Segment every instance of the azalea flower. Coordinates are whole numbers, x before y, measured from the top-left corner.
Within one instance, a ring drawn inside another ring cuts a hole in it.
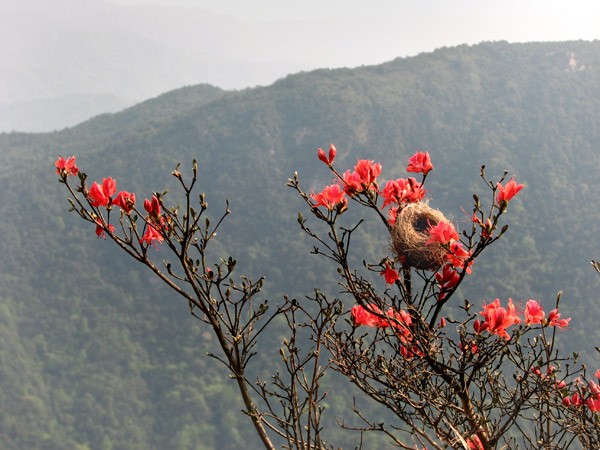
[[[147,199],[144,200],[144,208],[149,214],[152,219],[156,221],[159,217],[161,213],[161,208],[159,199],[153,195],[151,200]]]
[[[331,167],[335,158],[337,152],[336,148],[334,144],[330,144],[329,152],[329,157],[325,156],[325,151],[321,148],[318,149],[318,158],[323,162],[329,166]]]
[[[600,412],[600,398],[597,398],[591,397],[586,400],[586,406],[593,412]]]
[[[387,284],[394,284],[399,278],[399,273],[394,269],[390,265],[387,261],[385,264],[385,269],[379,273],[384,277]]]
[[[495,299],[491,304],[484,304],[484,310],[480,313],[485,319],[484,323],[480,325],[478,323],[477,328],[481,331],[486,330],[503,338],[508,340],[510,337],[506,331],[507,327],[518,324],[521,321],[511,299],[509,299],[507,308],[502,307],[499,299]]]
[[[435,278],[438,283],[440,287],[440,291],[438,295],[438,300],[443,300],[445,297],[447,292],[454,288],[458,283],[460,279],[459,273],[449,264],[445,264],[443,267],[441,272],[439,271],[435,274]]]
[[[381,172],[382,168],[381,164],[376,163],[372,160],[359,160],[356,165],[354,172],[346,171],[343,176],[343,178],[345,185],[345,191],[350,195],[367,190],[371,190],[378,187],[376,181]]]
[[[164,239],[160,232],[158,231],[152,226],[148,224],[146,228],[146,230],[143,236],[140,240],[140,244],[145,242],[148,246],[152,243],[156,243],[154,241],[161,243],[165,240]]]
[[[383,319],[377,315],[371,312],[372,311],[378,314],[382,314],[381,309],[374,304],[370,304],[368,307],[370,311],[366,310],[362,305],[357,305],[353,306],[351,312],[355,325],[359,326],[362,325],[369,326],[373,326],[379,328],[386,327],[390,325]]]
[[[96,232],[97,238],[101,238],[106,239],[105,227],[103,226],[101,221],[99,220],[101,219],[96,219],[96,224],[97,224],[95,232]],[[109,232],[113,233],[115,229],[113,225],[108,223],[107,227]]]
[[[524,314],[525,316],[525,322],[528,326],[536,324],[541,324],[545,317],[545,313],[542,308],[538,301],[531,299],[527,301]]]
[[[388,221],[389,225],[393,226],[396,222],[399,208],[397,207],[391,207],[388,213]]]
[[[337,184],[324,187],[323,191],[317,194],[311,194],[311,197],[317,202],[313,207],[323,206],[330,210],[334,210],[337,206],[341,204],[344,206],[347,204],[347,200],[345,197],[345,193],[343,189]]]
[[[73,175],[73,176],[77,175],[79,170],[76,164],[76,160],[75,156],[71,156],[66,159],[65,160],[62,156],[58,156],[58,158],[55,162],[56,170],[56,174],[64,176]]]
[[[399,205],[405,203],[414,203],[423,199],[425,195],[426,191],[423,189],[422,184],[413,178],[403,179],[401,178],[396,180],[391,180],[387,182],[380,194],[384,198],[384,202],[382,208],[390,204],[394,203]]]
[[[505,208],[508,203],[524,186],[523,184],[517,184],[512,178],[504,187],[501,183],[497,183],[497,190],[496,197],[497,201],[500,206]]]
[[[572,406],[577,407],[582,405],[583,401],[579,393],[575,392],[576,393],[573,393],[571,397],[566,396],[568,397],[563,398],[562,403],[564,406],[568,407]]]
[[[409,163],[407,167],[407,171],[410,172],[423,173],[421,174],[426,175],[429,171],[433,170],[433,166],[431,162],[429,152],[417,152],[409,159]]]
[[[471,253],[463,248],[462,243],[458,241],[454,241],[450,243],[449,250],[448,254],[446,254],[446,260],[455,268],[465,268],[467,274],[473,273],[470,267],[473,263],[473,261],[469,261],[468,265],[466,262],[470,257]]]
[[[475,214],[473,214],[472,221],[477,224],[481,227],[481,236],[486,239],[491,237],[493,233],[494,229],[494,227],[492,223],[490,218],[487,218],[485,222],[481,222],[483,221]]]
[[[459,239],[459,236],[454,226],[449,222],[442,220],[435,225],[429,227],[428,231],[430,238],[426,243],[426,245],[437,243],[444,245],[450,244],[454,241]]]
[[[484,447],[478,435],[474,434],[471,438],[467,439],[467,444],[469,445],[469,449],[472,450],[484,450]]]
[[[554,309],[549,313],[548,318],[548,322],[550,326],[557,326],[562,329],[567,327],[568,326],[571,319],[572,318],[564,319],[560,319],[561,314],[558,311],[558,309]]]
[[[111,200],[111,196],[116,192],[116,181],[112,178],[104,178],[101,186],[97,182],[93,182],[88,193],[88,197],[90,198],[92,206],[96,207],[101,206],[108,206]]]
[[[113,201],[113,204],[119,207],[127,214],[129,214],[133,208],[135,204],[136,198],[134,193],[130,193],[125,191],[120,191],[117,195]]]

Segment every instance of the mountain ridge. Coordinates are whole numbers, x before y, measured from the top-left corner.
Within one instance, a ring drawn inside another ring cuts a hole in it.
[[[0,133],[0,148],[6,159],[0,174],[0,191],[5,199],[0,211],[5,218],[0,241],[0,332],[3,337],[2,398],[0,441],[3,448],[236,448],[253,441],[230,385],[217,367],[201,355],[212,347],[210,340],[189,317],[184,304],[153,283],[151,277],[67,211],[68,205],[52,168],[57,154],[75,155],[90,181],[113,175],[120,189],[133,190],[141,202],[155,190],[170,189],[167,201],[179,198],[170,172],[179,161],[185,175],[193,158],[198,160],[201,189],[206,191],[212,217],[218,216],[229,197],[233,213],[220,232],[214,256],[234,254],[242,273],[267,276],[265,295],[275,304],[284,292],[300,299],[317,287],[337,293],[330,267],[308,254],[311,246],[297,229],[296,214],[303,206],[283,184],[297,170],[303,185],[318,191],[332,177],[316,157],[316,148],[334,142],[338,148],[337,167],[350,169],[360,157],[382,162],[385,180],[405,175],[406,159],[418,148],[431,152],[435,168],[426,181],[431,205],[441,209],[460,227],[466,227],[472,192],[487,192],[477,174],[484,163],[490,176],[499,177],[506,168],[526,187],[509,207],[507,235],[478,260],[461,296],[476,304],[498,297],[522,301],[532,296],[550,307],[558,290],[564,291],[561,309],[574,325],[559,338],[566,348],[593,354],[590,319],[600,312],[595,295],[598,280],[588,263],[600,253],[594,240],[600,231],[597,173],[600,169],[600,107],[593,94],[600,90],[600,41],[521,44],[493,43],[448,48],[379,65],[350,69],[324,69],[287,76],[269,86],[230,92],[204,85],[171,92],[121,113],[104,115],[60,132],[36,134]],[[368,220],[358,233],[357,257],[375,261],[386,253],[386,236]],[[351,406],[345,398],[332,397],[329,412],[346,418]],[[332,432],[333,441],[350,448],[355,436]],[[572,53],[578,63],[572,69]]]

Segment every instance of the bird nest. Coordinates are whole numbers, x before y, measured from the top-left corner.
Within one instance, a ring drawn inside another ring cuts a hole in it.
[[[418,269],[435,271],[443,264],[448,250],[438,243],[425,244],[431,238],[428,229],[443,221],[449,222],[440,210],[431,208],[426,203],[420,202],[418,203],[410,204],[401,210],[398,214],[391,233],[391,247],[396,256],[402,263],[404,267],[412,267]]]

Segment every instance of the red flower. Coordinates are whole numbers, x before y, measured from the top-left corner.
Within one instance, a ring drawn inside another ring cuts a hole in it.
[[[412,172],[421,173],[425,175],[430,171],[433,170],[433,166],[431,162],[429,152],[417,152],[409,159],[409,163],[407,167],[407,172]]]
[[[486,219],[485,224],[475,213],[472,218],[472,221],[477,224],[480,225],[481,229],[481,236],[484,238],[489,238],[493,235],[494,227],[490,219]]]
[[[595,372],[594,376],[598,379],[600,380],[600,369],[599,369]]]
[[[459,239],[459,236],[454,227],[450,222],[440,221],[434,226],[430,226],[428,230],[430,238],[426,243],[426,245],[437,243],[444,245],[450,244],[454,241]]]
[[[77,175],[79,170],[76,165],[76,160],[74,156],[71,156],[66,159],[65,160],[62,156],[58,156],[58,158],[55,162],[56,170],[56,174],[64,176],[73,175],[73,176]]]
[[[524,314],[525,316],[525,321],[526,325],[541,324],[545,317],[545,313],[542,308],[538,301],[531,299],[527,301]]]
[[[359,176],[363,184],[368,187],[372,185],[376,184],[376,179],[381,173],[382,167],[380,163],[376,163],[372,160],[359,160],[355,167],[355,171]]]
[[[96,207],[101,206],[109,206],[111,199],[110,197],[116,192],[116,181],[112,178],[104,178],[101,186],[97,182],[93,182],[93,183],[88,193],[92,206]]]
[[[375,163],[371,160],[359,160],[356,165],[354,172],[346,171],[343,176],[345,184],[345,191],[350,195],[365,190],[370,190],[377,187],[376,179],[380,174],[382,169],[381,164]]]
[[[548,318],[548,322],[550,326],[557,326],[562,329],[562,328],[566,328],[569,324],[571,318],[565,319],[560,319],[561,314],[558,311],[558,309],[554,309],[549,313]]]
[[[103,226],[101,221],[99,220],[101,219],[96,219],[96,224],[97,224],[95,233],[96,231],[97,238],[103,237],[101,238],[106,239],[105,227]],[[115,229],[113,225],[112,224],[108,224],[106,228],[107,228],[110,233],[113,233]]]
[[[467,261],[470,257],[471,253],[467,251],[463,248],[462,243],[458,241],[450,242],[450,246],[448,254],[446,256],[446,260],[455,268],[465,268],[467,273],[471,274],[472,271],[470,267],[473,263],[471,260],[467,265]]]
[[[129,214],[133,208],[135,204],[136,198],[134,193],[130,193],[125,191],[120,191],[117,195],[113,201],[113,204],[119,207],[127,214]]]
[[[161,208],[159,199],[155,196],[153,195],[151,200],[145,199],[144,202],[144,207],[145,209],[149,214],[152,219],[156,221],[159,217],[161,213]]]
[[[385,264],[385,269],[379,273],[384,277],[387,284],[394,284],[399,278],[399,273],[394,269],[390,265],[387,261]]]
[[[473,435],[471,438],[467,439],[467,444],[469,445],[469,449],[472,450],[484,450],[484,448],[483,444],[478,436],[479,435]]]
[[[334,144],[330,144],[329,153],[329,157],[325,156],[325,151],[321,148],[318,149],[318,158],[323,162],[329,166],[331,167],[335,158],[337,152],[336,148]]]
[[[341,204],[344,206],[347,204],[347,200],[345,197],[345,192],[339,185],[335,184],[334,185],[326,186],[323,191],[317,194],[311,194],[311,197],[317,202],[313,207],[323,206],[330,210],[334,210],[337,206]]]
[[[600,398],[595,398],[591,397],[586,400],[586,406],[593,412],[600,412]]]
[[[501,307],[499,299],[495,299],[493,303],[487,305],[484,303],[484,309],[480,314],[485,318],[485,322],[481,325],[477,324],[476,333],[487,329],[490,333],[495,334],[505,339],[511,339],[506,330],[507,327],[520,323],[521,319],[520,319],[511,299],[509,299],[507,309]]]
[[[417,182],[415,178],[410,178],[406,179],[389,180],[382,191],[380,191],[380,195],[384,198],[384,202],[382,208],[389,204],[394,203],[399,205],[403,203],[413,203],[422,200],[426,192],[423,188],[421,183]]]
[[[391,207],[388,213],[388,221],[389,225],[393,226],[396,223],[398,211],[400,209],[397,207]]]
[[[443,300],[445,297],[447,292],[454,288],[458,283],[460,279],[459,273],[449,264],[445,264],[443,267],[441,272],[438,271],[435,275],[435,280],[439,283],[440,287],[440,291],[438,295],[438,300]]]
[[[501,208],[506,206],[511,199],[524,187],[523,184],[517,184],[512,178],[504,187],[501,183],[497,183],[497,193],[496,195],[497,201]]]
[[[158,231],[152,226],[148,224],[146,228],[146,230],[142,238],[140,239],[140,243],[141,243],[145,242],[148,246],[149,245],[155,241],[159,242],[159,243],[163,242],[164,239],[160,232]]]
[[[360,305],[356,305],[352,308],[351,312],[355,325],[374,326],[380,328],[390,326],[385,320],[369,311]],[[369,310],[370,310],[378,314],[382,314],[381,309],[375,305],[372,304],[368,305]]]
[[[568,397],[563,398],[562,403],[564,406],[568,407],[572,406],[577,407],[581,406],[583,403],[583,401],[579,393],[575,392],[570,398]]]

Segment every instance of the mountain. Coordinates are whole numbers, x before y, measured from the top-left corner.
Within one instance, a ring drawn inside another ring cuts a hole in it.
[[[198,159],[201,190],[206,192],[213,218],[218,216],[230,199],[232,214],[219,234],[215,255],[231,254],[239,260],[239,270],[254,278],[266,275],[265,296],[276,302],[285,292],[300,299],[317,287],[336,293],[335,272],[309,253],[311,243],[300,234],[295,217],[304,205],[283,184],[297,170],[304,186],[318,190],[331,176],[316,157],[316,148],[334,142],[338,149],[337,166],[351,168],[362,157],[382,162],[385,180],[404,176],[407,158],[417,149],[428,149],[436,167],[427,180],[431,203],[461,226],[469,221],[461,209],[470,210],[473,192],[487,193],[478,173],[484,163],[489,177],[500,177],[505,169],[526,187],[509,206],[507,235],[478,260],[461,294],[473,303],[511,297],[517,301],[535,298],[551,306],[557,291],[562,290],[561,310],[572,318],[571,329],[558,336],[562,349],[581,351],[592,368],[599,364],[592,351],[599,338],[594,320],[600,312],[597,276],[588,263],[600,254],[596,239],[600,231],[598,189],[600,126],[600,41],[515,44],[497,42],[446,48],[380,65],[351,69],[321,70],[289,76],[268,86],[229,92],[203,84],[179,89],[116,114],[106,114],[64,131],[44,134],[0,133],[0,147],[5,163],[0,169],[1,214],[0,271],[1,398],[0,443],[1,448],[122,449],[174,448],[223,449],[247,448],[256,439],[248,429],[229,379],[204,353],[212,348],[211,337],[186,312],[187,305],[156,283],[152,277],[69,212],[65,194],[52,169],[56,155],[74,155],[91,180],[115,176],[119,188],[136,192],[139,200],[165,188],[178,198],[170,172],[179,161],[188,173],[192,158]],[[386,236],[368,221],[360,231],[357,258],[376,260],[386,253]],[[335,387],[328,405],[330,416],[349,417],[352,399]],[[358,436],[334,431],[332,443],[353,449]],[[276,352],[260,361],[266,367]]]

